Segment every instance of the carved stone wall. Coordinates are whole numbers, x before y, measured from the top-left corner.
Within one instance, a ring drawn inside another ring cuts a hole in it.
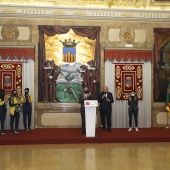
[[[154,103],[153,105],[151,119],[151,126],[154,127],[165,127],[169,126],[170,120],[169,116],[168,118],[168,113],[165,108],[165,104],[163,103]]]
[[[0,23],[0,41],[13,42],[22,41],[31,42],[31,40],[32,30],[30,25],[12,25],[14,24],[7,25],[9,24],[5,25],[1,25]]]

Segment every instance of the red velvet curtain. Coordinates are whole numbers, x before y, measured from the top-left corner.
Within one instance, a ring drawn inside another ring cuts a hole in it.
[[[17,47],[13,46],[14,47],[10,46],[3,46],[1,47],[0,45],[0,53],[1,59],[5,60],[8,59],[12,60],[16,59],[20,60],[23,59],[28,60],[30,59],[35,60],[35,46],[29,47],[17,46],[19,47],[15,46]]]
[[[43,64],[46,59],[45,49],[45,45],[44,34],[45,34],[48,36],[53,36],[56,34],[63,34],[67,33],[71,29],[73,30],[75,34],[83,37],[87,37],[90,39],[95,40],[96,38],[96,43],[94,60],[99,61],[100,61],[100,38],[99,40],[100,27],[98,26],[88,26],[90,27],[84,26],[56,26],[52,25],[52,26],[41,25],[37,28],[39,28],[39,100],[41,101],[43,98],[43,90],[42,92],[43,86]],[[94,88],[94,91],[91,93],[95,94],[94,98],[96,98],[97,92],[97,88]],[[97,62],[97,68],[99,68],[99,67],[100,62]],[[99,69],[98,70],[98,75],[99,73]]]
[[[135,60],[139,61],[143,61],[147,62],[148,61],[152,61],[152,50],[141,50],[127,49],[124,48],[120,49],[104,49],[104,59],[106,62],[109,58],[110,61],[112,61],[116,59],[118,61],[122,61],[120,60],[126,61],[130,60],[131,61],[135,61]]]

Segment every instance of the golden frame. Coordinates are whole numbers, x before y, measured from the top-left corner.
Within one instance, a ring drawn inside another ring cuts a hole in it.
[[[156,5],[163,6],[170,5],[170,0],[152,0],[151,5]]]

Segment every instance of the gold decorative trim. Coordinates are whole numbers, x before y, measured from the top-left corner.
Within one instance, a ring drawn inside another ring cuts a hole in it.
[[[75,15],[86,15],[86,12],[79,11],[77,12],[72,13]]]
[[[28,3],[29,0],[13,0],[10,2],[8,1],[10,0],[0,0],[0,3],[9,3],[9,4],[12,3]]]
[[[170,1],[168,0],[152,0],[151,5],[164,6],[170,5]]]
[[[3,41],[7,40],[11,40],[9,41],[13,40],[17,40],[17,39],[19,35],[19,31],[17,27],[18,26],[10,25],[7,25],[3,26],[3,27],[1,31],[1,34],[3,38]]]
[[[12,28],[7,28],[5,31],[5,33],[6,37],[10,39],[10,38],[14,38],[14,37],[16,33],[15,34],[16,31]]]
[[[126,31],[127,32],[124,32],[123,36],[125,40],[130,40],[132,36],[130,32]]]
[[[11,8],[5,8],[7,9],[3,9],[2,12],[7,13],[16,13],[16,10]]]
[[[120,16],[129,17],[134,17],[134,14],[130,13],[125,13]]]
[[[66,14],[64,11],[56,10],[57,11],[53,11],[53,14],[61,15]]]
[[[14,65],[12,64],[5,64],[7,63],[3,64],[2,63],[1,68],[5,70],[8,69],[13,69],[14,67]]]
[[[100,6],[104,6],[105,4],[105,0],[63,0],[65,1],[61,0],[56,0],[55,5],[62,5],[75,6],[73,5],[80,6],[90,6],[88,5],[92,6],[96,6],[94,5]]]
[[[145,8],[146,6],[146,0],[140,0],[136,1],[132,0],[121,0],[117,1],[113,0],[107,0],[106,2],[108,7],[130,7],[141,8],[141,7]]]
[[[22,9],[22,13],[29,14],[46,14],[46,11],[45,10],[35,9]]]

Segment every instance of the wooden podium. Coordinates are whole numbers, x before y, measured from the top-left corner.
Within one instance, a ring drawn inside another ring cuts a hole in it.
[[[98,105],[98,101],[96,100],[85,100],[84,103],[85,108],[85,112],[86,128],[86,137],[95,137],[95,132],[96,116],[96,108]]]

